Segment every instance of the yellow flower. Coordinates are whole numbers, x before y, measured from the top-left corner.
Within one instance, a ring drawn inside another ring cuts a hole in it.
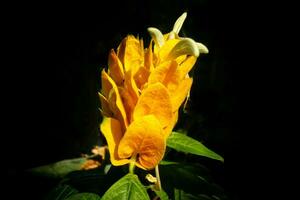
[[[195,42],[193,39],[179,37],[179,32],[187,15],[185,12],[177,19],[171,32],[164,35],[156,28],[147,28],[152,38],[148,48],[144,49],[143,40],[130,35],[123,39],[116,51],[111,50],[108,60],[108,71],[103,70],[101,74],[102,88],[99,94],[101,103],[103,119],[100,128],[107,141],[112,164],[117,166],[127,164],[133,161],[139,167],[143,169],[153,169],[163,158],[166,146],[166,140],[172,131],[178,119],[178,109],[187,97],[191,88],[192,80],[188,74],[194,65],[198,56],[202,53],[208,53],[207,48],[203,44]]]

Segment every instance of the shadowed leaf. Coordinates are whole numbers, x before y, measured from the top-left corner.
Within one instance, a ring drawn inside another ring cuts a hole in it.
[[[76,158],[74,159],[70,159],[64,160],[54,163],[47,165],[41,166],[34,168],[28,170],[34,174],[52,178],[61,178],[73,171],[75,171],[80,170],[82,166],[87,160],[87,158]]]
[[[196,195],[191,194],[187,193],[185,193],[185,192],[181,190],[175,189],[174,193],[175,198],[173,199],[178,200],[218,200],[218,198],[208,197],[210,196],[200,194]]]
[[[126,174],[122,168],[118,167],[111,167],[108,173],[104,173],[104,171],[105,165],[101,168],[85,171],[75,171],[70,173],[66,176],[64,178],[64,183],[69,185],[75,188],[81,192],[84,192],[95,193],[101,196],[105,193],[105,191],[109,189],[109,187]]]
[[[179,188],[177,189],[182,190],[187,193],[194,194],[201,194],[206,195],[210,197],[214,195],[218,197],[225,197],[223,189],[214,183],[211,176],[209,175],[209,171],[205,168],[200,165],[192,165],[184,163],[180,163],[177,164],[160,165],[160,173],[162,185],[162,188],[167,192],[172,200],[174,195],[174,188]]]
[[[56,187],[51,191],[49,193],[44,200],[63,200],[73,195],[78,193],[78,191],[72,187],[68,185],[60,185]]]
[[[153,190],[155,193],[160,199],[161,200],[169,200],[169,198],[166,192],[162,190],[161,191],[155,190]]]
[[[90,193],[81,193],[73,195],[66,199],[67,200],[99,200],[101,199],[100,196],[96,195],[98,194]]]

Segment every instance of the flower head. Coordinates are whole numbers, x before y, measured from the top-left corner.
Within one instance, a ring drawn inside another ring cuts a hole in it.
[[[108,71],[103,70],[101,74],[102,88],[99,94],[102,110],[103,120],[100,126],[101,131],[107,140],[111,161],[113,165],[122,165],[134,162],[139,167],[145,169],[153,169],[163,158],[166,146],[166,140],[172,131],[178,119],[178,109],[187,97],[191,88],[193,80],[188,74],[194,65],[198,56],[202,53],[208,53],[207,48],[203,44],[195,42],[193,39],[179,37],[179,32],[187,15],[186,12],[179,17],[175,23],[172,31],[164,35],[157,28],[147,28],[152,38],[148,48],[144,49],[144,41],[130,35],[123,39],[116,51],[111,49],[108,60]]]

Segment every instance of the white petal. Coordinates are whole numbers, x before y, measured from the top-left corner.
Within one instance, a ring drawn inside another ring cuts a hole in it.
[[[199,49],[200,53],[205,53],[205,54],[209,53],[209,51],[207,47],[201,43],[198,43],[197,41],[197,45]]]
[[[150,35],[154,41],[156,45],[159,45],[157,46],[161,47],[163,46],[165,41],[163,35],[159,29],[151,27],[150,27],[147,29]]]
[[[169,54],[167,59],[174,59],[178,57],[178,56],[185,55],[191,55],[197,57],[198,57],[200,53],[199,48],[197,44],[193,39],[187,38],[183,38],[175,45]]]
[[[187,16],[187,12],[184,12],[176,21],[173,27],[173,32],[176,32],[174,33],[178,34]]]

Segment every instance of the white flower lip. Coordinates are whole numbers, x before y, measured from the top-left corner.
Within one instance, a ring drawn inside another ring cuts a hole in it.
[[[177,34],[179,34],[180,30],[181,29],[184,22],[187,16],[187,12],[184,12],[176,21],[173,27],[173,30],[172,31]]]
[[[209,50],[208,49],[204,44],[200,43],[196,42],[198,43],[196,43],[199,49],[200,53],[205,53],[205,54],[209,53]]]
[[[185,55],[191,55],[197,57],[200,55],[200,51],[197,44],[193,39],[189,38],[183,38],[177,43],[171,51],[168,56],[169,59],[174,59],[178,57],[178,56]]]
[[[180,40],[174,47],[171,51],[169,57],[168,55],[168,59],[172,59],[176,58],[181,55],[191,55],[197,57],[202,53],[207,54],[209,51],[207,47],[204,44],[196,42],[192,39],[187,37],[179,37],[178,35],[180,31],[187,16],[187,12],[184,12],[175,22],[172,30],[169,34],[168,38],[165,41],[164,36],[162,33],[159,29],[153,27],[149,27],[147,30],[157,46],[160,48],[164,45],[167,40],[178,39]]]
[[[163,35],[159,29],[152,27],[150,27],[147,29],[150,35],[154,41],[156,45],[157,44],[160,48],[161,47],[164,45],[165,41]]]

